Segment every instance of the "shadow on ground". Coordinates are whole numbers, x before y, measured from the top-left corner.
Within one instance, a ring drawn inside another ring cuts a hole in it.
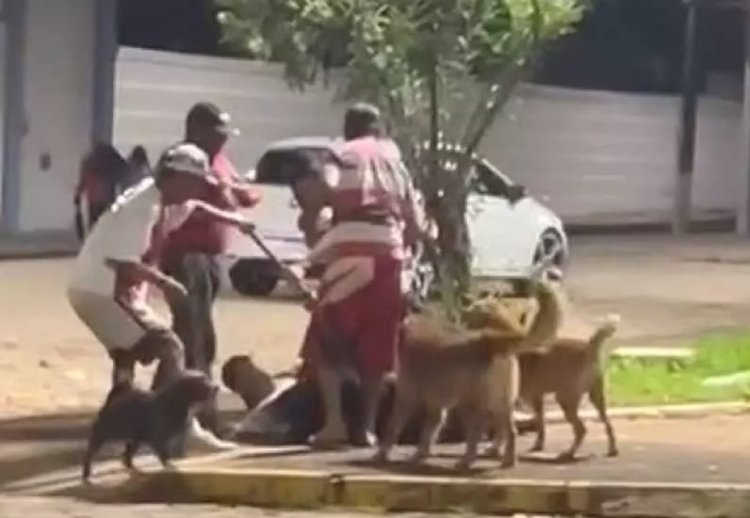
[[[50,472],[76,466],[80,463],[83,450],[94,415],[94,411],[79,411],[81,412],[54,414],[0,420],[0,490],[12,482],[37,476]],[[119,455],[117,450],[102,451],[102,459],[110,459]],[[240,415],[235,410],[222,413],[227,420],[236,420]]]

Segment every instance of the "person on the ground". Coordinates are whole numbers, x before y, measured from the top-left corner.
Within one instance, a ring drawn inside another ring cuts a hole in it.
[[[332,227],[318,239],[308,258],[308,264],[323,264],[325,269],[301,352],[304,366],[302,375],[313,375],[320,386],[326,425],[311,439],[314,445],[330,445],[347,441],[347,430],[341,410],[340,386],[343,374],[336,363],[343,359],[341,354],[352,354],[362,393],[361,405],[363,428],[357,443],[374,444],[377,410],[385,376],[394,369],[395,354],[403,311],[401,277],[406,248],[411,246],[419,234],[418,210],[411,182],[395,143],[382,135],[379,109],[361,102],[347,110],[344,123],[345,142],[337,152],[337,158],[325,164],[323,175],[307,174],[296,189],[305,198],[304,207],[319,214],[326,205],[333,209]]]
[[[75,219],[77,236],[80,241],[84,241],[98,220],[109,208],[118,196],[124,189],[124,181],[128,173],[128,163],[112,145],[102,142],[97,142],[82,158],[79,168],[79,178],[74,195]]]
[[[222,369],[224,385],[243,400],[248,412],[242,419],[229,427],[232,440],[256,444],[260,443],[283,444],[303,444],[324,425],[324,412],[319,391],[314,379],[295,379],[284,375],[274,383],[270,375],[257,366],[250,356],[238,355],[227,360]],[[362,410],[358,396],[358,387],[356,381],[346,380],[341,385],[341,403],[350,438],[354,439],[357,433]],[[395,378],[388,378],[377,412],[376,429],[378,437],[382,437],[391,415],[395,391]],[[463,441],[463,428],[454,411],[447,415],[441,438],[447,442]],[[401,436],[402,443],[415,444],[420,436],[424,416],[419,414],[408,422]]]
[[[217,347],[217,339],[213,319],[213,305],[220,287],[219,267],[216,258],[223,253],[233,235],[231,226],[202,214],[195,214],[167,240],[161,262],[163,270],[182,284],[187,289],[187,297],[167,297],[173,317],[173,329],[185,345],[185,361],[188,368],[202,371],[211,378]],[[202,191],[198,199],[226,210],[255,206],[259,200],[257,192],[241,178],[226,155],[224,149],[230,135],[238,133],[230,127],[230,116],[212,103],[202,102],[192,106],[186,117],[184,141],[198,146],[208,155],[211,167],[210,174],[218,184]],[[200,413],[199,420],[204,427],[216,433],[220,432],[217,409],[215,400]]]

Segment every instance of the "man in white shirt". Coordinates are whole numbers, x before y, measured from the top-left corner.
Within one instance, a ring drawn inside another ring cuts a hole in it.
[[[183,368],[183,347],[178,337],[147,303],[147,291],[150,284],[173,296],[185,296],[185,287],[158,269],[161,250],[167,236],[180,227],[194,211],[201,211],[218,220],[234,225],[244,231],[252,230],[252,225],[237,213],[220,210],[198,200],[208,189],[217,188],[206,153],[193,144],[180,144],[167,150],[159,161],[153,178],[145,179],[124,193],[102,217],[85,242],[78,256],[68,290],[69,301],[75,312],[107,350],[114,363],[113,384],[133,378],[135,362],[146,365],[158,360],[159,364],[153,382],[153,388],[161,386]]]

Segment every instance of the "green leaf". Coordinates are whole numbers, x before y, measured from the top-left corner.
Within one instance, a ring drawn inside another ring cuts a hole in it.
[[[404,156],[426,198],[434,198],[436,193],[458,191],[448,204],[431,199],[430,215],[438,221],[441,270],[449,279],[446,294],[462,284],[470,248],[468,237],[459,227],[465,224],[469,175],[465,160],[460,160],[457,171],[431,170],[431,156],[420,151],[420,144],[436,132],[463,145],[467,155],[477,149],[515,87],[548,43],[575,30],[589,0],[215,0],[225,48],[251,58],[282,62],[290,87],[303,89],[317,80],[319,71],[336,66],[345,67],[345,82],[340,86],[339,97],[367,100],[380,106],[392,135],[403,148]],[[430,127],[431,102],[438,114],[438,128]],[[432,77],[438,86],[437,97],[430,96]]]

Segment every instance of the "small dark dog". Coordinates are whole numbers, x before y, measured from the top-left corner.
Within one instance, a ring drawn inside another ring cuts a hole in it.
[[[587,339],[558,339],[549,351],[542,353],[529,353],[519,355],[521,378],[520,399],[532,407],[537,427],[537,437],[531,452],[543,451],[545,442],[544,395],[553,393],[574,433],[574,439],[569,449],[559,455],[559,461],[573,461],[582,443],[586,433],[586,427],[578,415],[581,398],[586,394],[597,411],[605,427],[608,440],[608,456],[613,457],[619,455],[614,430],[608,418],[606,406],[604,371],[601,364],[601,351],[605,342],[615,333],[620,319],[618,315],[610,315],[602,325]]]
[[[126,468],[133,469],[133,458],[140,446],[144,443],[148,444],[165,467],[169,466],[172,455],[172,444],[185,435],[190,419],[197,408],[215,398],[218,388],[202,373],[194,371],[184,371],[175,380],[156,391],[146,391],[135,387],[129,382],[119,384],[112,388],[103,406],[98,413],[92,428],[83,462],[82,477],[84,482],[88,482],[91,474],[91,465],[94,458],[105,443],[114,441],[126,443],[123,461]]]

